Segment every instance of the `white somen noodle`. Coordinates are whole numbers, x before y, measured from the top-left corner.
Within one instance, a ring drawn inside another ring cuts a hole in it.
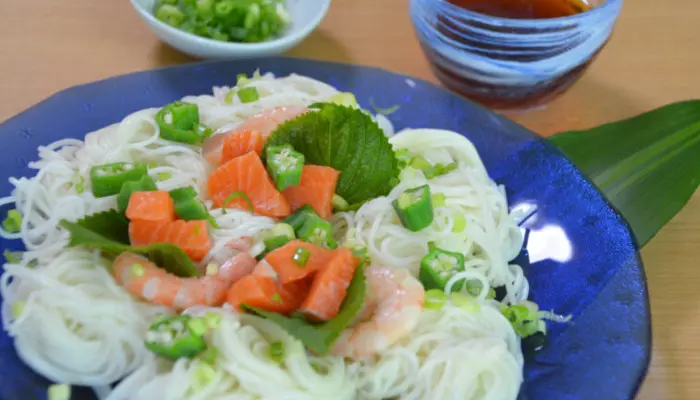
[[[482,283],[476,298],[478,310],[467,311],[449,304],[438,310],[423,310],[414,331],[374,358],[353,360],[330,355],[314,356],[298,341],[270,321],[224,308],[195,307],[185,311],[190,314],[219,313],[223,318],[220,326],[210,334],[209,343],[219,351],[211,364],[194,358],[170,362],[157,358],[144,347],[144,334],[156,316],[174,311],[136,300],[112,278],[109,261],[96,251],[80,247],[68,248],[69,234],[58,225],[61,220],[76,221],[85,216],[117,207],[115,197],[95,198],[90,189],[89,168],[109,162],[148,163],[150,174],[162,191],[191,185],[206,201],[206,179],[212,168],[200,154],[199,148],[161,139],[154,118],[157,108],[132,113],[119,123],[88,134],[84,140],[64,139],[39,148],[39,160],[29,164],[37,176],[9,179],[15,188],[10,196],[0,199],[0,205],[14,204],[23,217],[19,233],[0,231],[2,238],[20,239],[27,249],[19,262],[6,264],[0,283],[3,300],[2,321],[24,363],[57,383],[94,386],[107,399],[375,399],[399,397],[403,399],[515,399],[522,381],[522,357],[518,337],[493,300],[486,299],[489,287],[505,286],[507,304],[517,304],[528,297],[528,285],[520,267],[510,262],[522,248],[522,235],[508,211],[504,188],[490,180],[476,151],[469,141],[453,132],[419,129],[396,132],[385,116],[374,116],[394,146],[433,163],[458,163],[457,169],[429,181],[417,169],[403,169],[399,184],[386,196],[370,200],[355,212],[336,213],[332,220],[338,240],[366,246],[375,265],[409,270],[415,276],[430,241],[444,249],[465,254],[467,270],[450,280],[449,287],[463,280]],[[280,78],[267,74],[249,83],[259,91],[260,100],[244,104],[235,96],[226,101],[230,87],[215,87],[212,95],[188,96],[182,100],[199,105],[201,122],[212,128],[232,127],[260,111],[284,105],[306,105],[327,100],[339,92],[323,82],[297,75]],[[234,239],[257,235],[276,221],[244,211],[211,209],[219,228],[212,230],[213,247],[201,264],[227,257],[226,244]],[[428,183],[433,194],[444,194],[444,203],[436,207],[434,224],[419,232],[407,232],[396,218],[391,204],[404,190]],[[268,357],[271,343],[281,343],[285,352],[280,362]]]

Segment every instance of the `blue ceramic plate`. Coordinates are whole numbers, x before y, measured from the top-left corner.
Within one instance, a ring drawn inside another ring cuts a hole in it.
[[[521,257],[533,261],[523,267],[530,281],[532,297],[542,308],[574,316],[572,324],[551,325],[548,347],[527,360],[521,399],[552,400],[581,399],[625,399],[634,397],[645,374],[650,356],[650,320],[646,283],[636,244],[627,224],[594,187],[558,150],[525,128],[432,84],[373,68],[288,58],[268,58],[260,60],[192,64],[136,73],[68,89],[55,95],[0,125],[0,145],[6,152],[0,159],[0,193],[5,194],[12,190],[7,177],[30,175],[27,163],[37,158],[37,147],[65,137],[83,138],[86,133],[119,121],[128,114],[143,108],[160,106],[190,94],[211,93],[211,86],[233,84],[238,73],[249,73],[257,68],[280,75],[296,72],[330,83],[341,90],[353,92],[363,107],[370,108],[370,97],[380,106],[401,105],[391,118],[397,128],[412,127],[442,128],[461,132],[474,143],[493,179],[506,186],[511,207],[537,206],[537,212],[522,225],[527,232],[526,246]],[[0,398],[8,400],[42,398],[49,382],[36,375],[18,359],[10,339],[3,331],[0,335]],[[0,247],[16,249],[20,243],[2,240]],[[78,391],[76,398],[91,398],[91,391]]]

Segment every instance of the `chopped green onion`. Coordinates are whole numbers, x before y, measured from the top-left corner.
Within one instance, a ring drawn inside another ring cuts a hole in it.
[[[214,312],[209,312],[205,313],[204,318],[207,325],[210,329],[217,329],[221,322],[223,318],[221,314]]]
[[[236,85],[239,89],[246,85],[252,82],[261,78],[261,75],[259,69],[256,69],[253,73],[251,78],[248,78],[246,74],[245,73],[241,73],[237,75],[237,81]]]
[[[231,0],[222,0],[215,5],[215,12],[218,17],[227,17],[230,12],[235,8],[235,2]]]
[[[24,310],[26,303],[23,301],[16,301],[12,303],[11,308],[11,314],[14,319],[18,319],[21,315]]]
[[[137,277],[141,277],[145,274],[145,270],[144,266],[138,263],[134,263],[131,268],[131,274]]]
[[[208,276],[213,276],[218,275],[220,266],[218,263],[213,262],[206,264],[205,271],[205,275]]]
[[[329,98],[327,102],[358,109],[359,105],[353,93],[349,92],[342,92],[334,95]]]
[[[426,160],[422,157],[418,156],[419,157],[414,157],[411,161],[411,162],[410,166],[416,169],[421,170],[423,171],[432,167],[432,164],[431,164]]]
[[[295,238],[295,234],[294,229],[290,224],[284,223],[279,223],[274,226],[271,230],[271,234],[275,236],[279,236],[281,235],[289,237],[291,239]]]
[[[161,172],[157,174],[156,179],[158,181],[164,181],[169,179],[172,178],[172,174],[169,172]]]
[[[435,247],[431,242],[430,250],[421,260],[419,272],[419,279],[425,288],[432,289],[445,290],[447,283],[453,275],[464,270],[465,266],[465,259],[462,253],[448,251]],[[463,280],[452,286],[451,291],[458,291],[462,289],[463,285]]]
[[[198,124],[195,128],[194,130],[198,138],[197,144],[204,141],[207,138],[212,135],[214,131],[210,128],[205,125],[201,124]]]
[[[470,295],[475,297],[479,295],[482,289],[482,284],[480,280],[469,280],[467,281],[466,282],[466,290]]]
[[[442,308],[447,300],[447,296],[443,290],[437,289],[430,289],[425,291],[424,300],[424,309],[433,309],[437,310]]]
[[[367,248],[363,246],[356,246],[351,248],[351,249],[353,256],[363,259],[365,258],[369,258],[369,252]]]
[[[302,268],[304,268],[308,262],[309,259],[311,254],[309,250],[303,247],[298,247],[292,257],[292,261],[298,266]]]
[[[398,161],[398,166],[399,170],[402,170],[411,165],[413,159],[412,155],[408,149],[399,149],[395,151],[395,155]]]
[[[528,319],[530,312],[526,306],[522,305],[514,305],[507,308],[503,313],[510,322],[517,322],[522,321]]]
[[[181,358],[191,358],[202,352],[206,349],[206,343],[203,335],[198,328],[196,323],[191,327],[189,323],[191,318],[187,315],[174,316],[161,319],[150,327],[146,334],[145,346],[151,351],[157,355],[174,360]]]
[[[247,29],[252,29],[256,23],[258,23],[260,16],[260,7],[257,3],[253,3],[248,7],[248,11],[245,17],[243,26]]]
[[[509,321],[518,335],[525,338],[534,334],[537,333],[541,325],[540,323],[541,319],[539,315],[537,305],[531,302],[523,302],[523,303],[506,307],[503,308],[502,313]]]
[[[495,299],[496,297],[496,292],[494,288],[489,288],[489,290],[487,294],[486,299]]]
[[[295,238],[295,233],[293,227],[290,225],[285,223],[281,223],[276,225],[271,229],[263,232],[262,234],[265,247],[265,253],[269,252],[283,246],[287,243]]]
[[[466,218],[461,214],[456,214],[454,217],[454,224],[452,230],[453,233],[459,233],[463,232],[466,228]]]
[[[432,164],[426,160],[422,157],[418,156],[410,159],[410,166],[414,168],[422,171],[426,179],[432,179],[445,174],[449,173],[457,168],[457,163],[453,162],[448,164]]]
[[[235,89],[231,89],[225,96],[224,101],[226,104],[233,104],[234,96],[236,95],[237,91],[237,89],[233,88]]]
[[[76,191],[77,194],[81,194],[84,192],[85,188],[84,186],[85,180],[84,176],[83,176],[76,172],[76,173],[73,180],[74,182],[74,187]]]
[[[135,164],[124,162],[119,162],[94,166],[90,169],[90,176],[93,195],[99,198],[119,194],[123,185],[127,182],[141,180],[147,173],[147,168],[145,164]]]
[[[23,253],[18,251],[11,251],[6,249],[3,251],[3,255],[7,263],[12,264],[18,264],[20,263],[22,259]]]
[[[453,162],[449,164],[435,164],[430,168],[423,171],[427,179],[432,179],[436,177],[444,175],[456,169],[457,167],[457,162]]]
[[[469,294],[475,297],[481,293],[482,287],[481,281],[477,280],[470,280],[466,282],[466,289]],[[486,295],[485,299],[495,299],[496,295],[494,288],[489,287],[488,291]]]
[[[237,191],[237,192],[232,193],[225,198],[222,208],[227,208],[227,207],[232,200],[236,199],[241,198],[245,201],[249,208],[251,213],[254,212],[254,207],[252,202],[249,196],[245,193],[241,191]]]
[[[400,107],[399,105],[395,105],[389,108],[380,108],[375,105],[373,98],[370,98],[370,104],[376,114],[381,114],[386,116],[391,114],[398,110]]]
[[[273,361],[277,363],[281,363],[283,361],[284,357],[284,346],[282,342],[277,341],[270,344],[269,349],[269,358]]]
[[[415,232],[419,231],[429,226],[433,221],[434,216],[433,207],[429,185],[426,184],[415,188],[409,189],[402,193],[397,199],[392,202],[393,207],[399,219],[404,227],[409,230]]]
[[[514,327],[516,332],[519,336],[523,337],[527,337],[532,335],[538,332],[539,324],[540,320],[527,320],[522,322],[518,327]]]
[[[176,28],[180,27],[186,19],[186,15],[176,6],[168,4],[162,4],[158,9],[155,14],[156,19]]]
[[[267,171],[274,182],[277,189],[281,191],[290,186],[294,186],[300,184],[305,159],[304,155],[294,150],[293,146],[288,145],[274,146],[268,147],[266,151]]]
[[[7,216],[2,223],[2,226],[5,231],[9,233],[18,233],[21,229],[22,219],[22,215],[16,209],[12,209],[8,211]]]
[[[445,204],[446,196],[442,193],[436,193],[431,195],[433,206],[435,207],[439,207],[444,205]]]
[[[199,359],[203,362],[211,365],[215,365],[217,357],[218,357],[218,350],[214,347],[208,347],[204,352],[200,354]]]
[[[259,99],[259,94],[257,88],[253,87],[246,87],[241,89],[237,92],[237,96],[242,103],[248,103],[256,101]]]
[[[280,294],[276,293],[274,293],[271,297],[271,301],[272,301],[276,303],[281,304],[282,300]]]
[[[350,206],[348,202],[343,198],[340,196],[336,194],[334,194],[332,198],[332,205],[334,210],[339,211],[343,211],[348,210]]]
[[[537,314],[539,310],[539,306],[535,303],[531,301],[526,300],[520,303],[520,304],[528,309],[529,315],[530,316],[534,318]]]
[[[454,293],[450,296],[450,300],[453,305],[462,309],[469,312],[478,312],[480,309],[480,305],[476,300],[469,296],[462,293]]]
[[[47,400],[70,400],[71,394],[71,386],[66,384],[54,384],[50,385],[47,391]]]
[[[196,0],[196,9],[199,17],[203,18],[212,17],[214,13],[214,4],[215,0]]]
[[[208,324],[204,318],[190,318],[187,322],[188,327],[193,335],[198,335],[202,336],[207,333],[208,329]]]
[[[197,367],[194,372],[193,377],[192,387],[193,391],[198,392],[202,390],[212,382],[216,376],[216,370],[208,363],[200,363]]]
[[[246,42],[261,42],[278,35],[287,26],[291,23],[291,18],[285,9],[282,1],[278,0],[160,0],[155,2],[153,13],[158,19],[185,32],[215,40]]]

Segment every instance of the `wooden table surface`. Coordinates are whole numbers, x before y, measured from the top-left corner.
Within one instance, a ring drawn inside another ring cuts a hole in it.
[[[0,122],[57,91],[75,85],[129,72],[193,61],[159,42],[140,21],[127,0],[32,0],[16,1],[2,0],[0,11]],[[567,129],[584,128],[630,116],[671,102],[700,96],[700,24],[700,2],[693,0],[635,0],[626,2],[612,40],[580,82],[563,97],[541,111],[511,117],[544,136]],[[686,208],[647,245],[643,252],[649,284],[654,325],[653,360],[639,399],[700,399],[700,289],[700,263],[697,250],[700,243],[700,195],[696,194]],[[289,54],[294,56],[371,65],[435,81],[415,39],[407,12],[407,0],[336,0],[319,29]]]

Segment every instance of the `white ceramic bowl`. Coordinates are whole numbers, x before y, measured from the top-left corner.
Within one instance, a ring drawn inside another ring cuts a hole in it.
[[[280,37],[269,41],[258,43],[237,43],[218,41],[190,34],[170,26],[156,19],[152,12],[155,0],[131,0],[132,5],[153,32],[164,42],[185,53],[198,58],[215,59],[234,59],[269,56],[280,54],[294,47],[310,34],[318,25],[325,15],[330,5],[331,0],[286,0],[285,5],[291,17],[292,21]]]

